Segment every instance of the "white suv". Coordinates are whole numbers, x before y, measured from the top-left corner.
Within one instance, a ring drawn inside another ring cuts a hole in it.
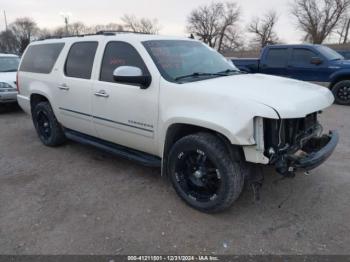
[[[20,60],[18,56],[17,55],[7,54],[0,54],[0,104],[4,104],[16,102],[17,101],[16,78],[16,74]]]
[[[101,32],[97,35],[47,40],[32,43],[24,54],[19,71],[19,103],[26,112],[31,114],[35,127],[42,142],[48,146],[59,146],[66,138],[91,145],[149,166],[162,166],[162,173],[168,176],[180,197],[189,205],[204,212],[217,212],[226,209],[240,196],[245,180],[255,174],[253,167],[259,164],[275,166],[279,174],[292,177],[296,170],[310,170],[320,165],[331,155],[338,142],[337,131],[322,136],[322,128],[317,119],[318,112],[334,103],[333,95],[328,89],[308,83],[260,74],[252,75],[242,73],[217,52],[198,41],[188,39],[126,33]]]

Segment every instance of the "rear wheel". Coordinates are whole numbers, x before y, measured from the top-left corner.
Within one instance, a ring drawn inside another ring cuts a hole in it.
[[[340,105],[350,105],[350,80],[343,80],[336,84],[335,85],[332,90],[333,93],[335,98],[335,102]]]
[[[244,183],[244,175],[241,170],[239,162],[233,162],[230,156],[221,140],[215,136],[207,133],[201,133],[185,137],[180,140],[174,145],[169,154],[168,171],[173,185],[178,195],[189,205],[198,210],[211,213],[223,211],[232,205],[233,202],[238,199],[242,191]]]
[[[50,105],[48,102],[40,102],[34,107],[32,114],[33,122],[39,137],[43,144],[47,146],[58,146],[64,143],[66,139],[62,128],[58,122]]]

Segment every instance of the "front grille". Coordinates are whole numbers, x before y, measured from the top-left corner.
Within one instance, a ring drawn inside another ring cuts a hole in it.
[[[264,119],[264,126],[265,148],[268,153],[271,148],[276,152],[289,149],[294,148],[302,147],[306,141],[308,137],[313,135],[318,127],[317,112],[309,115],[304,118],[290,119],[276,120],[268,119]]]

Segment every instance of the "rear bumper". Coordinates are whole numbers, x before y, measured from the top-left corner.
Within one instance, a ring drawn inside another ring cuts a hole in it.
[[[28,114],[31,114],[31,112],[30,99],[27,97],[23,96],[19,94],[17,96],[17,100],[19,105],[23,110],[24,111]]]
[[[339,142],[339,135],[337,131],[330,131],[330,133],[319,138],[312,139],[303,149],[306,154],[304,157],[297,158],[294,165],[298,169],[302,169],[308,171],[314,169],[324,163],[332,154],[337,146]]]
[[[0,92],[0,103],[12,103],[17,101],[17,92],[15,91],[11,91],[13,92]]]

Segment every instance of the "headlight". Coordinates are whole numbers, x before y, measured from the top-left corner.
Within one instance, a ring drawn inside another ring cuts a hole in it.
[[[4,89],[16,89],[10,85],[9,84],[4,82],[0,82],[0,92],[4,92]]]

